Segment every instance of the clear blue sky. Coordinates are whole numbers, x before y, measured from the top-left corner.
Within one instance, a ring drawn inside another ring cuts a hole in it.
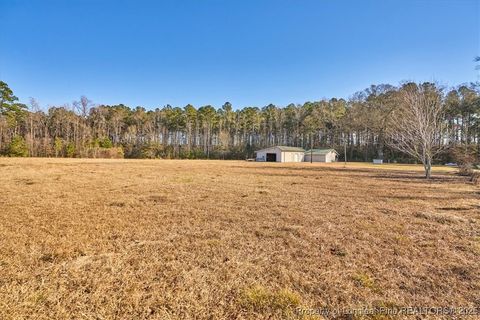
[[[346,97],[373,84],[385,83],[398,84],[401,80],[436,81],[447,86],[479,80],[473,59],[479,54],[480,0],[380,0],[376,1],[300,0],[294,1],[238,0],[104,1],[100,0],[28,1],[0,0],[0,79],[7,82],[21,100],[28,103],[28,97],[36,97],[42,105],[66,104],[84,94],[96,103],[138,105],[153,108],[167,104],[184,107],[188,102],[197,106],[208,104],[218,107],[228,100],[236,107],[261,106],[271,103],[283,106],[291,102],[298,103],[332,97]]]

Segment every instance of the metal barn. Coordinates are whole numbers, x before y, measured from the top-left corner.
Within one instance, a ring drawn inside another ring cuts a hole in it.
[[[333,149],[313,149],[305,151],[304,161],[307,162],[324,162],[328,163],[331,162],[335,162],[337,161],[338,153]]]
[[[273,162],[304,162],[304,154],[305,150],[302,148],[293,147],[285,146],[275,146],[272,147],[256,151],[256,161]]]

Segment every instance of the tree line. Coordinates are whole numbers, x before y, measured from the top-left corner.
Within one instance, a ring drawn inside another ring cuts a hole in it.
[[[33,97],[28,104],[19,103],[13,92],[4,81],[0,81],[0,155],[9,156],[54,157],[88,157],[245,159],[254,157],[255,150],[275,145],[284,145],[302,147],[306,149],[326,147],[337,149],[342,160],[346,155],[349,161],[370,161],[375,158],[401,162],[422,161],[415,153],[399,146],[409,140],[404,131],[408,112],[401,104],[414,104],[416,100],[407,101],[409,91],[421,92],[422,97],[435,97],[435,102],[439,107],[440,131],[432,133],[435,138],[431,147],[445,152],[432,154],[433,160],[443,162],[455,161],[455,153],[467,153],[477,159],[480,152],[480,95],[479,86],[473,83],[447,89],[433,83],[403,83],[398,86],[385,84],[372,86],[354,94],[349,99],[335,98],[280,107],[272,104],[262,107],[235,108],[228,101],[219,108],[209,105],[198,107],[189,104],[183,107],[166,106],[150,110],[139,106],[132,108],[125,105],[96,105],[85,96],[72,103],[43,109]],[[420,110],[411,110],[410,115],[415,117],[432,103],[422,98],[424,105],[419,106]],[[414,127],[412,133],[423,129]],[[427,113],[425,121],[431,121]],[[417,140],[425,135],[411,138]]]

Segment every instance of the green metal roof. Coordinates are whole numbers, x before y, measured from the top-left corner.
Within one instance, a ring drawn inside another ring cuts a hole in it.
[[[324,155],[330,152],[334,152],[337,153],[335,149],[312,149],[305,151],[305,153],[306,155],[310,154],[317,155]]]

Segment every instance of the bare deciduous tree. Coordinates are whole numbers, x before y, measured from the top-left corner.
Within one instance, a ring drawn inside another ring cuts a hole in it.
[[[432,160],[447,146],[444,140],[447,132],[447,127],[445,119],[445,108],[442,102],[442,94],[434,84],[426,83],[419,85],[413,83],[409,83],[404,85],[398,93],[398,105],[392,114],[391,122],[388,128],[388,132],[390,139],[389,143],[392,148],[409,155],[422,163],[425,171],[425,176],[428,180],[431,175]]]
[[[89,116],[90,109],[92,106],[92,101],[90,100],[85,96],[81,96],[79,101],[74,101],[73,104],[74,110],[78,112],[83,118],[87,118],[88,114]]]

